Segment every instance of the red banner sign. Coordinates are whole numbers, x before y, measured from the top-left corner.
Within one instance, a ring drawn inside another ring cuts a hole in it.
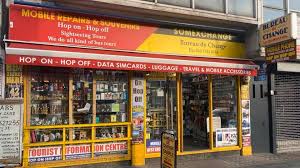
[[[6,58],[6,63],[9,64],[35,65],[40,66],[44,66],[67,67],[90,68],[104,69],[123,70],[151,71],[168,72],[181,72],[192,73],[215,74],[230,75],[251,76],[255,76],[257,72],[255,69],[240,69],[232,68],[216,67],[194,66],[184,65],[164,64],[146,63],[142,63],[122,61],[111,61],[87,59],[71,58],[53,57],[27,56],[11,55]]]
[[[18,5],[11,5],[10,10],[10,20],[9,39],[33,42],[42,42],[56,44],[65,44],[83,46],[90,46],[115,49],[134,50],[154,31],[158,28],[148,26],[144,26],[128,22],[115,19],[110,19],[103,17],[98,17],[87,15],[81,15],[50,9],[33,7]],[[27,33],[23,33],[25,29]]]
[[[185,55],[196,57],[205,56],[235,58],[244,58],[245,54],[245,46],[240,36],[227,33],[210,32],[196,29],[173,27],[164,27],[111,18],[99,16],[95,16],[83,14],[77,14],[64,11],[45,8],[41,8],[18,5],[11,5],[10,10],[10,18],[9,39],[14,40],[28,42],[34,42],[46,44],[65,45],[92,47],[121,50],[168,54]]]

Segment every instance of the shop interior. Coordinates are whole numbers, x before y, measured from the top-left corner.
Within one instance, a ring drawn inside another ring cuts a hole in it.
[[[208,110],[209,105],[208,102],[208,75],[190,74],[183,74],[182,78],[182,82],[183,103],[182,101],[183,107],[183,151],[187,151],[207,149],[209,148],[209,134],[207,124],[207,120],[209,115]]]
[[[183,121],[183,151],[193,151],[209,149],[210,145],[209,134],[210,134],[209,125],[209,76],[201,74],[183,74],[182,77]],[[237,144],[237,86],[236,84],[237,78],[233,76],[215,75],[211,75],[212,89],[212,108],[213,142],[213,147],[236,146]],[[216,139],[217,136],[220,139]]]

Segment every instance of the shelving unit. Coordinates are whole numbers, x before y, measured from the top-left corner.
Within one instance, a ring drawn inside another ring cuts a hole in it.
[[[95,76],[96,86],[96,123],[122,122],[126,122],[128,117],[128,74],[123,72],[118,72],[118,71],[113,73],[108,71],[100,72]]]

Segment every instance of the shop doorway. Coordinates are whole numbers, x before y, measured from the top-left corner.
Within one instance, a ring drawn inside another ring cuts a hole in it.
[[[176,104],[177,100],[176,83],[176,73],[146,73],[146,86],[147,94],[146,98],[147,102],[146,115],[146,153],[149,154],[156,153],[160,153],[161,145],[161,134],[163,130],[170,129],[177,131],[177,109]]]
[[[182,78],[183,108],[183,151],[194,151],[198,150],[209,149],[209,142],[208,121],[209,113],[208,79],[208,75],[190,74],[183,74]]]

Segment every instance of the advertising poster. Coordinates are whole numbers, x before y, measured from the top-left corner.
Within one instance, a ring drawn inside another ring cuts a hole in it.
[[[172,133],[167,132],[163,132],[162,135],[161,141],[162,141],[161,159],[161,167],[164,168],[176,168],[176,139],[174,134]]]
[[[217,128],[221,128],[221,117],[213,117],[212,119],[213,123],[212,121],[213,125],[213,132],[215,132]],[[207,132],[211,131],[210,130],[209,117],[206,118],[207,128]]]
[[[127,154],[128,150],[127,143],[126,141],[122,142],[117,142],[103,143],[99,143],[95,144],[95,156],[99,156],[109,154]]]
[[[136,143],[135,144],[144,142],[144,98],[144,88],[145,84],[144,83],[144,79],[133,79],[132,82],[132,143]]]
[[[19,65],[6,65],[6,71],[5,80],[6,84],[5,89],[5,98],[8,99],[19,99],[23,98],[23,77],[22,70],[23,72],[23,67]]]
[[[161,140],[153,140],[147,139],[146,146],[146,152],[149,153],[156,153],[161,152]]]
[[[29,151],[29,162],[39,162],[50,161],[61,160],[62,158],[61,156],[62,150],[61,146],[53,146],[49,147],[44,147],[30,148]]]
[[[218,147],[233,146],[237,145],[237,129],[235,128],[219,128],[217,129],[216,130],[216,147]]]
[[[0,107],[0,164],[2,159],[4,161],[7,163],[20,163],[21,157],[21,153],[22,131],[22,114],[21,116],[22,105],[20,104],[1,104]]]
[[[287,41],[267,47],[265,49],[266,56],[265,57],[266,63],[270,64],[271,63],[275,63],[277,62],[290,60],[298,58],[297,57],[297,49],[296,40],[289,40],[291,41]]]
[[[91,156],[91,145],[89,144],[85,144],[81,145],[70,145],[66,146],[66,159],[75,159],[86,158],[90,158]]]
[[[62,158],[62,147],[60,146],[52,146],[48,147],[38,147],[29,149],[29,162],[39,162],[50,161],[61,160]],[[123,142],[117,142],[99,143],[95,144],[95,156],[99,156],[109,154],[127,154],[128,149],[127,142],[125,141]],[[91,157],[91,145],[87,144],[84,144],[80,145],[70,145],[66,146],[66,152],[65,150],[66,158],[67,159],[73,159],[86,158]]]
[[[243,146],[250,146],[251,144],[251,133],[250,116],[250,100],[242,100],[242,132],[243,142]]]
[[[259,67],[259,69],[257,74],[258,75],[254,77],[254,81],[263,81],[267,80],[267,70],[266,72],[267,64],[265,63],[258,63]]]

